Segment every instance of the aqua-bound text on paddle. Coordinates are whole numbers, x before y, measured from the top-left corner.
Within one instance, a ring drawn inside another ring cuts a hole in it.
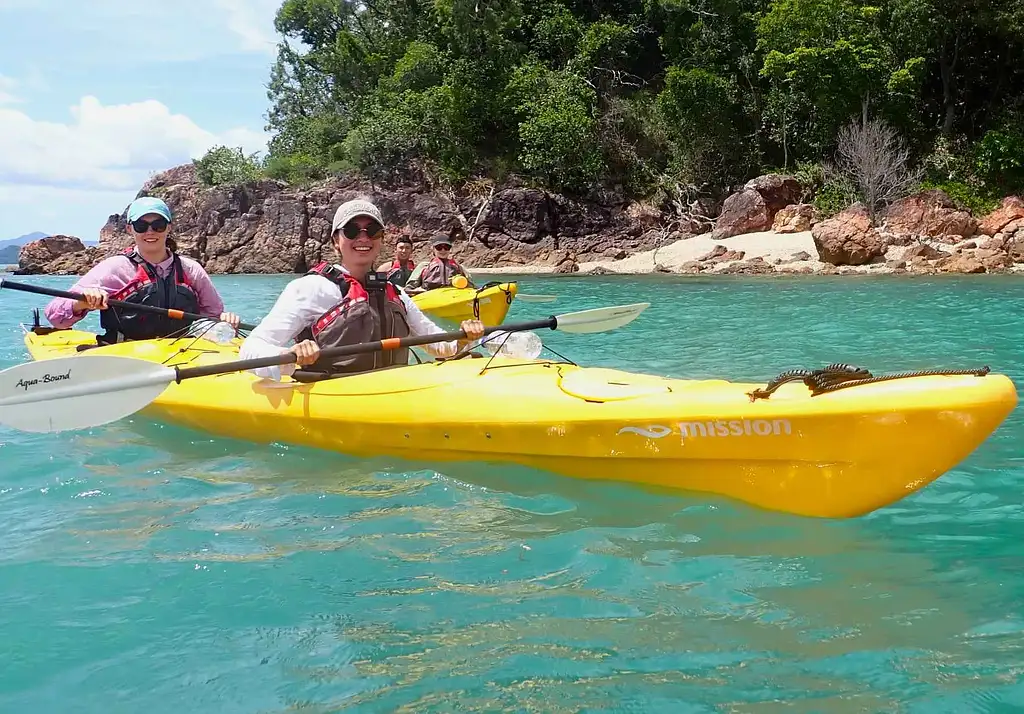
[[[629,426],[620,428],[617,434],[631,433],[650,438],[659,439],[678,431],[684,444],[687,438],[706,437],[769,436],[792,435],[792,425],[788,419],[736,419],[732,420],[682,421],[670,426],[654,424],[645,427]]]
[[[70,368],[67,372],[60,374],[52,374],[48,373],[39,378],[28,380],[18,380],[15,386],[22,388],[26,391],[31,387],[41,384],[45,384],[69,380],[71,375]]]

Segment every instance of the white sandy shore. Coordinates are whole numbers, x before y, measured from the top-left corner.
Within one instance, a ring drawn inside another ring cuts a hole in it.
[[[615,273],[636,274],[652,273],[657,263],[674,272],[687,262],[694,261],[708,253],[717,245],[723,245],[727,250],[744,251],[743,262],[759,256],[767,262],[773,263],[777,260],[790,261],[796,253],[807,252],[813,259],[793,264],[812,268],[821,267],[810,231],[786,234],[763,231],[714,240],[706,234],[680,240],[655,250],[638,253],[621,260],[610,259],[580,263],[579,268],[582,274],[599,267]],[[470,268],[473,274],[540,274],[553,272],[553,267],[530,265],[495,268]],[[715,267],[724,267],[730,262]]]
[[[770,263],[778,259],[791,260],[794,254],[804,251],[816,259],[817,253],[810,231],[788,234],[779,234],[768,231],[740,235],[725,239],[713,240],[706,234],[678,241],[655,250],[638,253],[618,261],[606,260],[580,263],[580,271],[585,272],[599,266],[620,273],[645,273],[654,271],[655,261],[671,271],[688,262],[697,260],[711,251],[717,245],[722,245],[728,250],[744,252],[743,261],[759,256]]]

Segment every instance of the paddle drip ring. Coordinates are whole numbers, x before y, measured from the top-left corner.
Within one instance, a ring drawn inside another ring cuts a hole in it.
[[[784,383],[800,380],[811,390],[811,395],[815,396],[847,387],[920,376],[986,376],[991,370],[988,366],[975,369],[920,370],[896,373],[888,375],[875,376],[865,369],[842,363],[834,363],[823,368],[814,370],[800,369],[783,372],[767,384],[765,388],[756,389],[747,393],[752,402],[759,398],[766,399]]]

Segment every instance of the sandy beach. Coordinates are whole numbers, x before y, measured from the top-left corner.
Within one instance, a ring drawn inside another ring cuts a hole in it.
[[[586,273],[598,268],[620,274],[642,274],[654,272],[657,263],[670,271],[675,272],[686,263],[700,259],[714,249],[716,245],[723,245],[727,250],[745,253],[741,261],[725,261],[715,264],[715,269],[719,270],[737,262],[744,262],[759,256],[769,263],[784,262],[796,269],[804,267],[815,269],[824,266],[817,258],[817,251],[810,231],[782,234],[771,231],[762,231],[715,240],[706,234],[680,240],[654,250],[641,252],[620,260],[604,260],[579,263],[580,273]],[[548,266],[525,265],[494,268],[471,268],[472,273],[487,274],[537,274],[552,273],[555,268]],[[802,252],[811,256],[811,260],[793,261],[794,256]]]

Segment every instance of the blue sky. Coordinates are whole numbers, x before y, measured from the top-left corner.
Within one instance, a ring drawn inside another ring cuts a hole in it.
[[[266,85],[279,37],[273,29],[273,17],[282,0],[0,0],[0,241],[34,231],[75,235],[94,241],[110,213],[120,213],[151,174],[197,158],[213,145],[241,146],[248,152],[265,150]]]

